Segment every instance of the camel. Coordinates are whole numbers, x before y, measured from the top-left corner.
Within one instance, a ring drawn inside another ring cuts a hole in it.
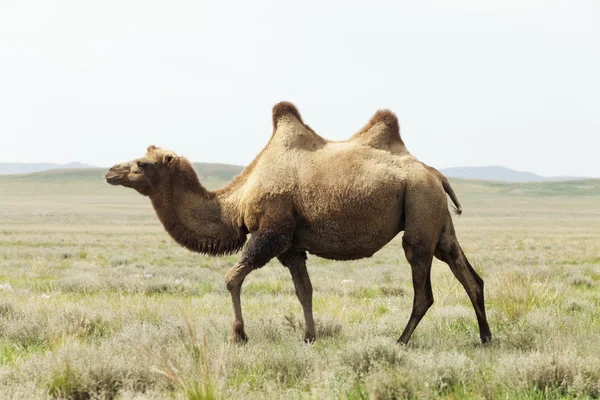
[[[203,187],[189,161],[170,150],[150,146],[143,157],[113,166],[104,177],[109,184],[132,188],[149,198],[159,219],[170,236],[179,244],[192,251],[216,256],[242,251],[241,260],[226,273],[226,286],[232,298],[234,316],[232,341],[239,343],[247,342],[241,305],[241,287],[247,275],[275,258],[290,271],[296,294],[303,309],[305,324],[304,340],[311,343],[316,339],[312,308],[312,284],[306,267],[307,253],[333,260],[351,260],[370,257],[403,230],[402,245],[411,268],[414,294],[411,316],[398,342],[406,345],[418,324],[433,303],[430,273],[433,256],[446,263],[467,292],[476,313],[482,343],[488,342],[492,337],[485,313],[483,281],[470,264],[458,242],[446,198],[448,193],[460,214],[462,209],[448,181],[439,171],[422,163],[409,153],[401,138],[397,117],[389,110],[379,110],[362,129],[346,141],[328,141],[307,126],[294,104],[283,102],[274,106],[272,113],[273,132],[266,146],[242,173],[221,189],[210,191]]]

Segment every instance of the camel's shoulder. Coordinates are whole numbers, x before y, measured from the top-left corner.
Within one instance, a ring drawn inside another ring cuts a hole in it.
[[[397,116],[389,110],[378,110],[361,130],[352,136],[348,141],[362,145],[399,153],[407,151],[401,138],[399,124]]]

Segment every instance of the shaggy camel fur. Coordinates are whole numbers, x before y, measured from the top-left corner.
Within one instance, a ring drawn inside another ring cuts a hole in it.
[[[149,198],[165,229],[177,243],[193,251],[214,255],[233,253],[243,248],[241,260],[226,274],[226,284],[232,299],[234,312],[233,341],[247,342],[239,294],[246,275],[276,257],[290,271],[298,298],[303,308],[305,321],[305,341],[312,342],[315,338],[312,304],[312,287],[306,266],[306,252],[333,260],[349,260],[370,257],[403,230],[402,242],[406,257],[411,266],[414,291],[412,314],[398,342],[406,344],[418,324],[433,302],[430,273],[433,256],[447,263],[470,297],[478,320],[481,340],[486,342],[492,339],[485,312],[483,282],[467,260],[457,240],[445,194],[451,195],[459,213],[461,208],[446,178],[436,170],[420,162],[408,152],[400,136],[397,118],[391,111],[378,111],[364,128],[346,141],[336,142],[326,140],[305,125],[298,111],[292,104],[283,102],[273,108],[273,133],[267,145],[243,173],[222,189],[211,192],[202,187],[190,162],[171,151],[151,146],[142,158],[113,166],[105,177],[108,183],[132,188]]]

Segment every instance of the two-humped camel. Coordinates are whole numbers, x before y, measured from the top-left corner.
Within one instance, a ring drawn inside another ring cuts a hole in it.
[[[241,286],[246,276],[275,257],[290,271],[298,298],[303,308],[305,320],[305,341],[312,342],[315,338],[312,304],[312,287],[306,266],[306,252],[328,259],[349,260],[371,256],[404,230],[402,242],[406,257],[411,266],[414,291],[412,314],[398,342],[406,344],[418,324],[433,302],[430,273],[433,256],[445,261],[465,289],[475,309],[482,343],[492,338],[485,312],[483,282],[467,260],[457,240],[446,198],[448,192],[460,213],[461,208],[446,178],[435,169],[420,162],[408,152],[400,136],[397,118],[390,110],[378,111],[364,128],[346,141],[336,142],[323,139],[304,123],[298,111],[292,104],[284,102],[273,107],[273,133],[267,145],[243,172],[224,188],[211,192],[202,187],[190,162],[171,151],[150,146],[144,157],[113,166],[105,176],[107,183],[129,187],[150,198],[156,212],[165,229],[177,243],[193,251],[213,255],[233,253],[243,248],[241,260],[226,274],[226,285],[231,295],[234,310],[233,341],[247,342],[240,301]]]

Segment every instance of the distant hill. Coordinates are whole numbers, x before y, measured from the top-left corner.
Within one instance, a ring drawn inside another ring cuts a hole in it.
[[[130,193],[126,191],[115,191],[115,188],[105,183],[103,177],[108,168],[80,168],[78,169],[58,169],[26,174],[0,175],[0,193],[16,195],[39,193],[69,195],[80,193],[90,194],[94,193],[99,194]],[[488,180],[470,178],[466,179],[451,177],[452,184],[461,199],[476,198],[493,195],[500,196],[520,197],[524,196],[545,197],[560,196],[581,197],[600,196],[600,179],[583,179],[579,180],[567,179],[560,181],[551,181],[542,177],[542,181],[532,182],[501,182],[497,180]],[[242,171],[244,167],[225,164],[193,163],[203,185],[209,189],[221,187]]]
[[[518,182],[538,182],[584,180],[590,178],[574,177],[544,177],[534,173],[514,170],[500,166],[486,166],[482,167],[456,167],[439,170],[448,177],[453,178],[487,181]],[[0,163],[0,175],[10,175],[40,173],[48,179],[62,179],[59,177],[87,175],[101,176],[107,168],[101,168],[77,162],[67,164],[47,163],[37,163],[33,164],[23,163]],[[193,163],[194,167],[199,175],[200,179],[204,181],[221,182],[227,182],[244,170],[243,166],[215,163]],[[36,176],[27,177],[23,176],[24,180],[37,179]],[[56,173],[48,173],[52,171]]]
[[[29,179],[36,179],[36,177],[56,177],[65,176],[98,175],[104,172],[106,168],[101,168],[91,165],[78,162],[64,164],[52,163],[0,163],[0,175],[10,175],[25,174],[42,173],[41,175],[31,176]],[[235,165],[214,163],[193,163],[194,167],[201,178],[222,181],[229,181],[235,176],[241,173],[244,167]],[[29,178],[25,177],[25,181]]]
[[[531,182],[554,181],[582,180],[589,178],[561,176],[563,177],[545,177],[529,172],[513,170],[502,166],[485,166],[481,167],[456,167],[441,169],[441,172],[448,177],[455,178],[478,180],[514,182]]]
[[[78,162],[74,162],[65,164],[51,163],[10,163],[0,162],[0,175],[21,174],[38,172],[59,169],[72,169],[95,168],[95,166]]]
[[[238,175],[242,172],[245,167],[241,166],[227,164],[209,163],[193,163],[195,169],[199,176],[200,180],[208,180],[221,181],[228,182],[234,177]]]
[[[52,168],[47,170],[28,173],[2,174],[0,181],[29,182],[55,182],[96,180],[103,181],[103,175],[107,172],[108,168],[89,167],[84,167],[85,164],[73,163],[82,166],[73,168]],[[235,165],[211,163],[193,163],[195,169],[198,174],[201,181],[206,182],[210,182],[216,184],[220,183],[224,184],[242,172],[244,167]],[[49,164],[53,166],[59,164]]]

